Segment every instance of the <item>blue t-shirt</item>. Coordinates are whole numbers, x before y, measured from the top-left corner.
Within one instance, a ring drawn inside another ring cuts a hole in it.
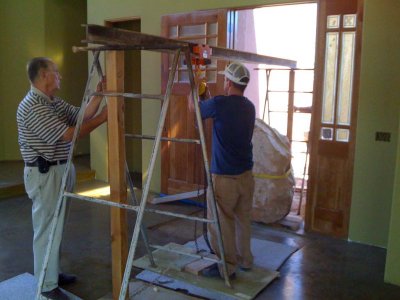
[[[246,97],[232,95],[234,96],[217,96],[205,101],[200,102],[200,108],[202,119],[213,118],[212,149],[211,172],[215,174],[232,175],[237,175],[252,169],[253,165],[252,148],[252,138],[255,121],[255,106]]]

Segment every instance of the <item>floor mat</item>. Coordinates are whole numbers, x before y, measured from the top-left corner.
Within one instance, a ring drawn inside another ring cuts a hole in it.
[[[35,299],[35,295],[37,286],[37,282],[35,278],[32,274],[24,273],[4,281],[0,283],[0,300],[30,300]],[[63,290],[70,298],[72,300],[80,300],[80,298],[64,290]]]

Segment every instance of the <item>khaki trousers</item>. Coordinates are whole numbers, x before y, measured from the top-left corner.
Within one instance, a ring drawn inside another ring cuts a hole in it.
[[[213,174],[212,176],[219,219],[220,223],[225,255],[225,260],[227,264],[228,276],[236,271],[237,266],[251,268],[253,261],[250,245],[251,233],[251,214],[254,186],[254,181],[251,169],[239,175],[221,175]],[[216,254],[221,257],[219,249],[215,226],[209,223],[208,229],[211,247]],[[211,205],[210,186],[207,192],[208,218],[214,219],[211,212]],[[220,267],[220,274],[223,274],[221,266]]]
[[[40,173],[37,167],[24,167],[24,180],[26,192],[32,201],[32,219],[34,235],[33,240],[34,264],[34,273],[37,280],[39,277],[47,247],[51,226],[59,195],[62,179],[66,165],[61,165],[51,166],[47,174]],[[67,201],[63,201],[50,254],[42,291],[50,291],[58,286],[58,275],[60,271],[59,258],[60,247],[66,214]],[[72,191],[75,181],[75,168],[71,163],[70,171],[66,186],[66,191]]]

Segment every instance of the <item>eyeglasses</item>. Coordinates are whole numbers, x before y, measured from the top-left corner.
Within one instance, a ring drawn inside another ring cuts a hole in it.
[[[53,73],[59,74],[59,71],[56,69],[47,69],[46,71],[51,72],[55,72]]]

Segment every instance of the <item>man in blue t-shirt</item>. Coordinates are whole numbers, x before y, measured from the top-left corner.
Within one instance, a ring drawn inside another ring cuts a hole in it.
[[[237,266],[244,270],[251,269],[253,262],[250,246],[251,230],[251,222],[250,218],[254,186],[254,180],[252,174],[253,161],[252,156],[252,138],[255,120],[255,108],[252,102],[242,95],[250,79],[249,71],[244,65],[238,62],[233,62],[221,73],[225,75],[224,90],[225,96],[216,96],[199,103],[202,119],[213,118],[211,170],[214,192],[221,228],[228,274],[230,278],[234,277]],[[220,257],[215,226],[209,223],[208,230],[212,249]],[[222,269],[215,264],[201,272],[205,276],[222,276]],[[189,98],[189,109],[193,111],[193,101]],[[212,218],[210,209],[208,209],[208,218]],[[210,192],[208,192],[207,201],[210,201]]]

